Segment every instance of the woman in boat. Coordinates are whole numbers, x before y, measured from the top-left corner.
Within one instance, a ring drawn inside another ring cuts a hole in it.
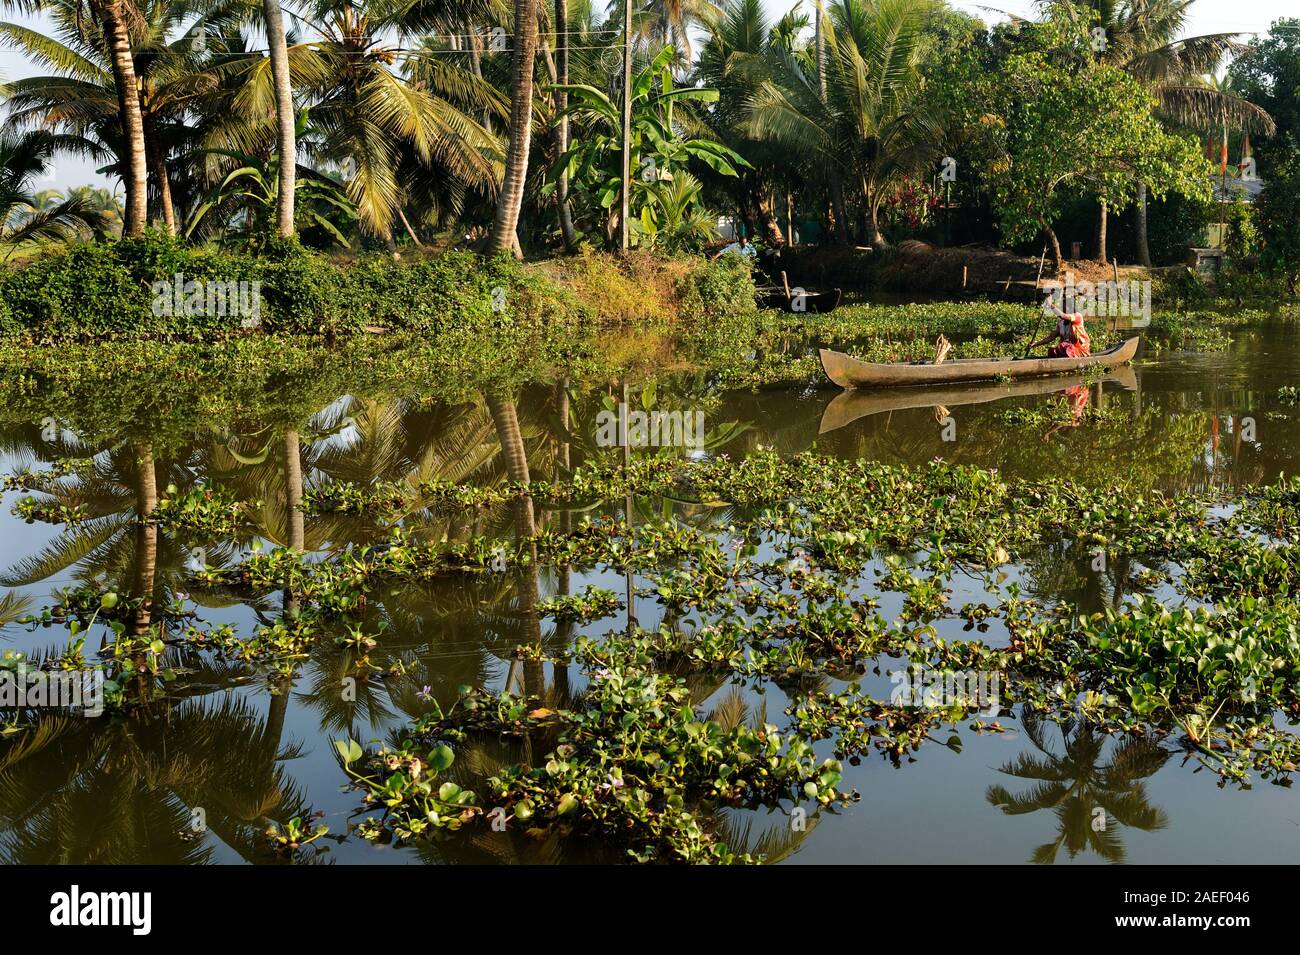
[[[1048,358],[1081,358],[1090,356],[1090,340],[1084,324],[1083,315],[1077,312],[1065,313],[1056,303],[1054,297],[1050,292],[1043,302],[1044,310],[1056,316],[1057,322],[1055,330],[1044,338],[1030,345],[1030,349],[1052,344],[1048,352]]]

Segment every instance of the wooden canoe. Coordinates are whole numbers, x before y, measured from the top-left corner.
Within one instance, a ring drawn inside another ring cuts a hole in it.
[[[819,349],[822,367],[830,380],[844,388],[892,387],[992,380],[1042,377],[1082,372],[1091,367],[1113,368],[1132,362],[1141,339],[1134,337],[1105,351],[1082,358],[1025,358],[963,359],[947,361],[937,365],[930,363],[871,363],[828,349]]]
[[[800,294],[790,295],[783,287],[758,288],[756,298],[760,308],[775,309],[792,314],[806,313],[815,314],[827,314],[837,309],[842,297],[842,290],[838,288],[820,292],[806,291]]]
[[[854,389],[839,392],[824,409],[819,427],[819,435],[839,429],[863,417],[889,412],[936,406],[955,407],[991,402],[1010,398],[1042,395],[1084,384],[1089,380],[1078,374],[1068,377],[1053,379],[1035,378],[1006,383],[986,382],[897,389],[864,390]],[[1110,371],[1102,381],[1118,385],[1122,390],[1133,391],[1138,386],[1133,368],[1121,367]]]

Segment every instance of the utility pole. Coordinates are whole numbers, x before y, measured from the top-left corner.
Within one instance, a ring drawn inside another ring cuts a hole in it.
[[[632,69],[632,0],[624,0],[623,67],[623,85],[622,176],[620,230],[620,250],[626,252],[629,248],[629,230],[631,166]]]

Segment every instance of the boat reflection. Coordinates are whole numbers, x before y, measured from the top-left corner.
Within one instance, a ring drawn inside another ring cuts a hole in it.
[[[1010,398],[1036,396],[1083,386],[1099,381],[1103,384],[1112,383],[1125,391],[1136,391],[1138,386],[1136,373],[1130,365],[1109,371],[1104,378],[1090,380],[1083,375],[1048,378],[934,387],[912,387],[875,390],[846,390],[835,396],[827,405],[822,414],[818,433],[822,434],[842,428],[864,417],[888,412],[935,406],[950,407],[985,403]]]

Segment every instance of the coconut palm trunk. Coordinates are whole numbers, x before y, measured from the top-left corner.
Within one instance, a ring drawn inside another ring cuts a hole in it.
[[[174,236],[176,233],[176,223],[168,170],[157,137],[153,135],[154,129],[150,128],[150,134],[146,140],[146,152],[150,168],[154,177],[158,194],[158,209],[166,234]]]
[[[554,0],[554,18],[556,38],[557,83],[562,86],[569,82],[569,53],[567,0]],[[569,204],[569,175],[565,172],[558,177],[556,192],[557,209],[561,233],[566,249],[573,251],[577,245],[577,237]],[[567,106],[567,93],[561,90],[555,93],[554,106],[559,116],[556,132],[556,149],[558,157],[563,157],[569,147],[569,118],[563,113]]]
[[[513,481],[523,484],[530,484],[530,471],[518,419],[516,404],[512,399],[497,394],[487,393],[485,398],[502,450],[508,476]],[[520,533],[529,538],[536,533],[532,498],[526,495],[521,499],[517,517]]]
[[[284,434],[282,447],[285,476],[285,502],[286,546],[297,553],[305,550],[305,517],[302,509],[303,483],[300,437],[298,431],[289,431]],[[286,587],[281,598],[285,617],[295,616],[299,610],[299,600],[290,587]]]
[[[263,13],[268,41],[270,62],[275,94],[278,134],[277,146],[279,159],[276,227],[279,235],[289,237],[295,234],[296,144],[296,119],[293,100],[283,13],[279,0],[263,0]]]
[[[101,26],[108,49],[117,96],[123,135],[125,168],[123,174],[123,182],[126,196],[123,233],[124,237],[141,236],[147,226],[147,159],[143,120],[139,99],[139,88],[125,15],[125,0],[91,0],[91,9]]]
[[[302,508],[303,484],[300,439],[298,431],[289,431],[284,435],[283,444],[286,492],[286,544],[290,549],[301,552],[305,547],[305,526]]]
[[[423,248],[424,244],[416,233],[400,205],[396,209],[396,213],[404,228],[407,234],[417,248]]]
[[[534,64],[538,41],[536,0],[514,0],[515,37],[512,58],[511,126],[502,185],[497,201],[493,225],[486,249],[487,254],[492,255],[509,250],[522,259],[516,233],[522,206],[527,172],[531,133]]]
[[[863,219],[864,225],[864,240],[866,244],[876,249],[884,248],[887,243],[879,227],[878,211],[880,199],[874,188],[865,186],[863,192],[865,203]]]
[[[814,10],[816,71],[820,98],[825,103],[827,96],[826,67],[826,40],[823,28],[823,13],[820,2],[816,2]]]

